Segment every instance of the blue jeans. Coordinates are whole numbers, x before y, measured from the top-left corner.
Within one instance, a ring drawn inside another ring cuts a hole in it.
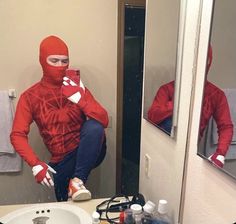
[[[76,177],[80,179],[85,183],[92,169],[100,165],[104,158],[106,153],[106,140],[103,126],[95,120],[91,119],[86,121],[83,125],[81,129],[79,146],[74,150],[65,156],[61,162],[57,163],[49,163],[49,165],[55,169],[57,173],[53,175],[54,181],[55,187],[54,185],[57,201],[67,201],[68,197],[68,187],[70,179]]]
[[[160,123],[157,125],[163,129],[169,134],[171,133],[172,123],[172,117],[172,116],[165,119]]]

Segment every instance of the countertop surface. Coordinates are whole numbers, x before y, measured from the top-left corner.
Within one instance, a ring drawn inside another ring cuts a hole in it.
[[[102,199],[93,199],[88,201],[76,202],[71,201],[65,202],[51,202],[54,203],[64,203],[74,205],[79,207],[85,210],[86,211],[90,214],[92,214],[92,212],[96,210],[96,206],[102,202],[102,201],[107,200],[104,198],[100,198]],[[20,204],[16,205],[4,205],[0,206],[0,217],[2,217],[7,214],[21,208],[33,206],[38,205],[36,204]],[[44,203],[39,203],[42,204]]]

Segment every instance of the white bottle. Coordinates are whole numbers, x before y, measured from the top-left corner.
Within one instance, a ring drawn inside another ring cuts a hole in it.
[[[165,200],[159,200],[157,214],[155,215],[155,219],[154,223],[157,224],[170,224],[172,223],[170,218],[167,213],[168,213],[168,202]]]
[[[132,210],[135,223],[136,224],[141,224],[142,212],[142,206],[138,204],[132,204],[130,207],[131,211]]]
[[[154,217],[154,213],[156,205],[152,202],[151,201],[147,201],[145,205],[143,207],[142,221],[140,222],[143,224],[152,224]]]
[[[143,211],[148,214],[153,215],[153,214],[155,210],[156,205],[151,201],[149,201],[151,200],[147,201],[143,207]]]
[[[100,214],[98,212],[94,211],[92,214],[92,224],[99,224],[100,222]]]

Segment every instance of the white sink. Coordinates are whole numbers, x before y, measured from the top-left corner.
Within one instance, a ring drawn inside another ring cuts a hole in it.
[[[0,222],[4,224],[67,224],[65,223],[72,224],[91,224],[92,222],[91,216],[83,209],[73,205],[61,203],[45,203],[37,205],[21,208],[23,209],[18,209],[8,214],[1,218],[0,217]]]

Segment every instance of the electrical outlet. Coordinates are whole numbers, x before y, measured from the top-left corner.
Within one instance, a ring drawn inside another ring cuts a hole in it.
[[[150,177],[150,173],[151,161],[151,157],[147,154],[145,154],[145,173],[146,177],[150,178],[148,177]]]

